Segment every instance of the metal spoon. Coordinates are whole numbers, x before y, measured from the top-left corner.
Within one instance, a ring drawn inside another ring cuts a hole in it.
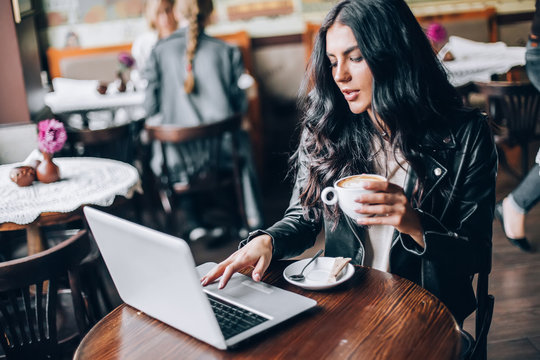
[[[320,249],[312,258],[304,267],[299,274],[297,274],[289,275],[289,279],[290,279],[294,281],[302,281],[306,278],[305,277],[303,274],[304,270],[317,258],[323,253],[323,249]]]

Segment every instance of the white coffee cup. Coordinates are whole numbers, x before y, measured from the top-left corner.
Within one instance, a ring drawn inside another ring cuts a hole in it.
[[[355,201],[359,195],[372,192],[374,191],[365,189],[366,181],[380,181],[387,182],[386,178],[382,176],[374,174],[361,174],[344,177],[335,182],[333,187],[326,187],[321,194],[321,199],[325,204],[330,206],[338,203],[342,211],[347,215],[354,220],[368,215],[364,214],[360,214],[355,211],[360,208],[360,204]],[[328,194],[333,194],[332,199],[328,199]]]

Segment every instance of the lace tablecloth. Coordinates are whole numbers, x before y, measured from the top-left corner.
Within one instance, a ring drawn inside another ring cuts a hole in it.
[[[449,41],[438,54],[442,58],[447,51],[450,51],[456,60],[443,62],[448,72],[450,82],[455,86],[460,86],[470,82],[489,82],[492,75],[499,74],[503,74],[509,71],[512,67],[525,65],[525,47],[511,47],[502,42],[490,43],[485,43],[477,42],[455,36],[450,36]]]
[[[53,212],[68,213],[77,209],[82,205],[111,206],[116,196],[132,197],[135,191],[142,192],[138,171],[132,165],[109,159],[79,157],[81,158],[54,158],[54,162],[60,167],[61,180],[50,184],[35,182],[29,187],[19,187],[9,179],[9,173],[12,168],[21,164],[0,165],[0,223],[11,222],[22,225],[31,223],[44,212]]]

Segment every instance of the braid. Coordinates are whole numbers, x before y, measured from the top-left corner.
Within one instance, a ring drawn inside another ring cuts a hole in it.
[[[195,80],[193,70],[193,62],[197,46],[199,34],[201,29],[201,25],[199,21],[199,5],[197,0],[193,0],[191,5],[191,9],[188,20],[189,22],[188,36],[188,40],[186,48],[186,78],[184,82],[184,88],[187,94],[193,92],[195,85]]]

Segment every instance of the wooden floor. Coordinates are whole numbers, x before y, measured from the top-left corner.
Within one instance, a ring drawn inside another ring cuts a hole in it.
[[[495,296],[495,308],[491,328],[488,337],[488,358],[511,360],[540,359],[540,203],[528,213],[526,220],[526,229],[528,238],[538,251],[531,254],[523,252],[509,243],[504,236],[499,222],[494,221],[493,252],[493,266],[490,278],[490,293]],[[509,176],[504,170],[500,169],[497,184],[497,200],[501,199],[514,189],[518,181]],[[536,151],[532,150],[531,155],[535,155]],[[465,327],[470,326],[470,320]]]

